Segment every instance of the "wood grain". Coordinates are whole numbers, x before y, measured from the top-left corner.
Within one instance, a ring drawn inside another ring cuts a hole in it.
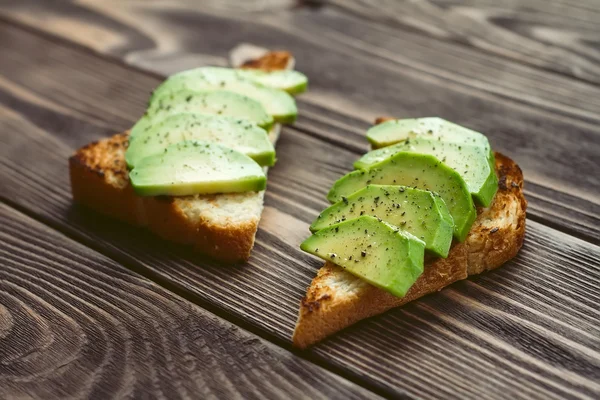
[[[213,265],[181,248],[155,239],[149,234],[71,206],[66,159],[75,147],[118,129],[124,128],[141,112],[148,90],[159,80],[94,56],[41,38],[0,24],[0,36],[9,38],[4,44],[3,83],[0,95],[0,148],[3,198],[97,250],[222,311],[224,315],[247,322],[267,336],[289,343],[295,321],[298,303],[321,262],[299,251],[298,244],[308,233],[308,224],[326,204],[324,194],[329,185],[350,166],[357,155],[351,135],[347,145],[326,145],[319,118],[285,130],[278,145],[279,163],[271,171],[264,216],[258,233],[256,248],[248,265],[229,268]],[[433,398],[592,398],[600,396],[599,378],[600,364],[600,319],[595,305],[600,296],[600,248],[530,221],[525,247],[518,258],[501,269],[350,328],[312,349],[310,356],[391,396],[408,395]],[[34,77],[25,78],[30,64],[27,54],[35,54],[37,64],[45,66]]]
[[[90,249],[0,203],[0,374],[0,397],[5,399],[20,398],[243,398],[364,398],[376,395],[225,321],[174,295]]]
[[[600,83],[600,53],[597,45],[600,38],[600,5],[594,0],[573,0],[554,2],[539,0],[506,1],[482,0],[427,0],[421,1],[397,0],[331,0],[329,3],[363,18],[367,18],[375,22],[384,23],[396,29],[407,30],[448,42],[454,42],[477,49],[483,54],[488,54],[510,59],[594,83]]]
[[[89,0],[75,3],[63,2],[51,6],[31,0],[17,2],[1,8],[3,14],[28,25],[79,43],[100,53],[113,55],[129,63],[163,75],[194,66],[209,64],[226,65],[227,51],[241,42],[248,41],[271,48],[285,47],[299,55],[305,71],[311,76],[311,88],[319,90],[322,77],[332,81],[340,71],[331,65],[325,74],[315,62],[333,62],[332,58],[341,57],[348,67],[348,57],[360,65],[375,64],[379,67],[395,67],[396,79],[405,80],[406,76],[434,82],[441,86],[457,87],[471,94],[481,92],[527,104],[556,113],[571,115],[588,120],[598,121],[598,87],[509,60],[499,55],[487,54],[452,41],[441,41],[418,32],[407,32],[370,23],[363,18],[357,18],[329,7],[251,14],[233,10],[221,11],[212,7],[199,7],[192,2],[176,1],[167,3],[147,2],[121,2]],[[411,19],[410,9],[428,2],[418,2],[413,6],[407,5],[407,10],[395,14]],[[369,106],[356,115],[382,111]],[[314,54],[329,54],[324,60],[315,60]],[[396,5],[400,10],[405,2],[388,2]],[[211,40],[195,40],[199,35]],[[365,104],[356,103],[361,106],[349,113],[362,109]],[[339,90],[327,94],[334,96],[339,94]],[[336,84],[346,83],[338,78]],[[342,108],[337,103],[330,106]],[[552,47],[545,52],[552,54]],[[377,79],[370,84],[377,86]]]
[[[600,152],[598,103],[600,88],[568,77],[547,72],[499,57],[480,54],[477,50],[408,32],[400,34],[391,28],[379,27],[332,9],[282,11],[253,15],[251,20],[235,13],[221,13],[191,7],[188,2],[166,9],[156,4],[87,2],[80,4],[60,3],[49,12],[37,3],[3,10],[6,14],[37,26],[41,19],[57,22],[42,25],[46,31],[76,40],[95,51],[118,57],[131,64],[164,73],[201,64],[225,64],[228,50],[244,40],[272,48],[288,48],[297,55],[299,69],[307,73],[311,81],[311,91],[300,99],[301,116],[297,126],[300,131],[359,153],[368,149],[363,132],[375,116],[382,114],[402,116],[438,115],[486,133],[496,149],[512,156],[524,169],[534,218],[596,243],[600,243],[600,174],[579,171],[600,171],[596,156]],[[74,26],[70,35],[51,28],[60,21],[86,21],[86,29]],[[139,110],[143,102],[124,92],[123,102],[112,113],[127,109]],[[92,27],[107,34],[117,34],[120,45],[114,48],[109,40],[95,40],[96,34],[89,31]],[[102,74],[95,83],[101,88],[104,83]],[[169,45],[161,43],[169,37]],[[55,60],[55,69],[62,62]],[[198,35],[208,39],[199,41]]]

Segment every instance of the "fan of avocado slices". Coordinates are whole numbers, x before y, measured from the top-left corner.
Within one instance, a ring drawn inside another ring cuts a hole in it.
[[[498,181],[495,171],[493,153],[486,136],[437,117],[388,121],[368,129],[367,138],[374,149],[355,162],[355,170],[336,181],[327,197],[333,204],[321,213],[310,227],[312,235],[300,245],[303,250],[338,265],[364,280],[396,296],[403,297],[422,274],[425,256],[447,258],[453,240],[460,242],[465,240],[476,217],[475,204],[489,207],[497,191]]]
[[[141,196],[180,196],[200,194],[229,193],[264,190],[266,183],[265,168],[275,164],[275,149],[268,135],[275,122],[288,123],[295,121],[297,112],[295,102],[290,93],[296,94],[305,91],[307,86],[307,77],[296,71],[265,71],[236,69],[216,67],[204,67],[178,73],[168,78],[154,91],[146,111],[131,130],[125,158],[130,171],[130,180],[135,193]]]
[[[154,90],[150,100],[150,106],[154,106],[162,100],[181,90],[187,90],[199,92],[226,91],[246,96],[260,103],[266,111],[276,121],[282,123],[291,123],[295,121],[297,110],[294,99],[286,90],[296,93],[306,90],[306,77],[295,71],[275,71],[271,72],[212,67],[203,67],[178,73],[171,76]]]

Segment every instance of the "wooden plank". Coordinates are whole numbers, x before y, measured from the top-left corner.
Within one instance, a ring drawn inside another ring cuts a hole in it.
[[[43,10],[45,20],[56,20],[56,24],[44,24],[48,29],[62,21],[86,21],[87,29],[79,28],[80,34],[69,36],[96,51],[121,57],[128,62],[146,68],[166,72],[201,64],[225,64],[228,50],[244,40],[268,47],[285,47],[297,54],[299,69],[307,73],[311,80],[311,90],[300,99],[301,117],[297,125],[304,133],[315,134],[331,143],[341,144],[358,153],[368,149],[363,132],[376,115],[389,114],[400,116],[438,115],[484,132],[489,136],[494,147],[513,156],[525,171],[532,215],[540,220],[596,243],[600,243],[600,180],[597,173],[579,173],[598,170],[596,155],[600,152],[598,103],[600,88],[558,75],[523,66],[457,46],[407,33],[399,36],[333,10],[284,12],[256,15],[249,21],[234,13],[211,15],[180,5],[167,10],[144,3],[131,3],[127,6],[90,2],[85,5],[62,3],[47,13],[38,3],[28,8],[26,20],[31,24]],[[123,103],[110,112],[122,114],[123,107],[137,111],[144,100],[124,92]],[[96,36],[105,37],[94,30],[117,35],[121,44],[115,48],[110,40],[93,40]],[[133,82],[135,89],[146,91],[155,81]],[[4,12],[22,17],[17,7]],[[96,84],[101,89],[104,75],[99,75]],[[198,36],[211,39],[197,41]],[[162,43],[168,36],[170,45]]]
[[[543,0],[499,1],[489,0],[427,0],[418,2],[406,0],[395,1],[377,0],[332,0],[327,4],[334,5],[355,15],[405,31],[411,31],[448,42],[453,42],[479,50],[483,54],[489,54],[510,59],[594,83],[600,83],[600,51],[595,45],[600,34],[600,6],[596,0],[574,0],[551,2]]]
[[[329,185],[350,166],[356,155],[352,149],[324,144],[319,132],[310,134],[286,127],[278,146],[279,163],[271,171],[265,211],[258,235],[256,248],[248,265],[228,268],[213,265],[179,247],[162,242],[143,232],[72,206],[65,160],[76,146],[106,134],[108,125],[125,123],[114,115],[133,118],[141,111],[147,91],[137,88],[157,84],[157,80],[76,50],[65,48],[22,32],[12,37],[6,28],[0,37],[10,37],[17,47],[27,48],[39,57],[36,61],[45,68],[35,76],[35,87],[17,73],[19,69],[27,69],[26,57],[3,81],[0,147],[3,198],[68,234],[159,281],[186,292],[189,297],[214,306],[233,318],[245,321],[268,336],[290,343],[299,301],[321,262],[299,251],[298,244],[308,233],[308,224],[326,204],[324,196]],[[600,248],[530,221],[525,247],[518,258],[501,269],[359,324],[313,348],[309,355],[391,396],[407,393],[418,397],[505,398],[576,398],[599,396],[600,336],[596,303],[600,296]],[[15,49],[4,53],[9,61],[25,56]],[[86,82],[88,91],[75,90]]]
[[[329,398],[337,396],[356,398],[370,397],[374,394],[280,348],[178,297],[88,248],[0,203],[0,355],[0,398],[148,398],[152,397],[187,398],[193,397],[212,398]]]

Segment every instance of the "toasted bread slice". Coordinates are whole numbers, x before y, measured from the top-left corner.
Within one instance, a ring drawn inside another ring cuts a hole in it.
[[[135,194],[129,182],[128,171],[125,160],[125,152],[127,148],[129,131],[90,144],[78,150],[69,160],[71,184],[74,201],[107,215],[135,225],[148,227],[151,231],[168,240],[179,243],[192,245],[200,252],[216,260],[231,263],[247,260],[252,249],[263,207],[264,191],[225,194],[172,197],[165,196],[153,197],[140,197]],[[281,129],[277,124],[270,133],[270,140],[275,143]]]
[[[405,297],[399,298],[373,286],[347,272],[340,267],[330,262],[326,262],[312,282],[301,304],[298,319],[293,337],[294,347],[305,348],[348,326],[366,318],[379,314],[430,293],[435,292],[454,282],[498,267],[516,255],[524,241],[527,202],[523,194],[523,175],[517,164],[502,154],[496,153],[496,169],[499,179],[499,189],[490,207],[478,209],[478,216],[465,242],[454,244],[447,259],[438,259],[426,264],[424,272]]]

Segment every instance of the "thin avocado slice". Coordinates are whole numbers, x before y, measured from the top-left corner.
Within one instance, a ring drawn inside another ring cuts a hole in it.
[[[129,174],[133,189],[139,196],[156,196],[160,195],[181,196],[197,194],[226,193],[264,190],[266,186],[266,179],[263,169],[256,162],[246,155],[237,151],[218,144],[198,141],[184,141],[169,146],[161,153],[147,157],[140,161]]]
[[[322,212],[310,227],[311,232],[316,232],[329,226],[365,215],[373,216],[412,234],[425,242],[425,249],[439,257],[447,257],[452,240],[454,222],[445,203],[440,196],[429,191],[402,186],[384,185],[369,185],[334,204]]]
[[[402,185],[436,192],[445,202],[454,220],[454,235],[460,242],[464,241],[476,217],[476,212],[474,204],[465,182],[459,174],[434,156],[408,152],[400,152],[383,161],[373,165],[367,170],[355,170],[336,181],[328,195],[329,201],[333,203],[339,201],[357,191],[370,184],[383,185]]]
[[[163,152],[170,145],[187,140],[197,140],[218,143],[247,155],[262,166],[273,166],[275,161],[275,151],[266,131],[250,121],[238,118],[185,113],[173,115],[161,120],[155,124],[148,125],[148,127],[131,138],[125,156],[129,168],[136,166],[140,161],[149,156]]]
[[[489,163],[489,153],[485,151],[483,147],[468,145],[459,143],[440,141],[431,138],[419,137],[415,139],[409,139],[394,145],[370,151],[354,163],[355,169],[367,169],[374,164],[382,161],[398,152],[412,152],[433,155],[459,173],[464,180],[475,201],[485,207],[490,206],[498,187],[498,180],[494,169]]]
[[[422,273],[424,268],[424,242],[409,233],[401,231],[390,225],[371,216],[363,216],[358,218],[343,222],[320,230],[305,240],[301,245],[302,250],[338,265],[351,273],[375,286],[387,291],[396,296],[403,297]]]
[[[253,81],[268,87],[283,90],[293,95],[307,91],[308,81],[306,76],[298,71],[290,70],[265,71],[258,69],[239,69],[233,71],[236,71],[240,77]]]
[[[150,100],[150,105],[153,105],[162,98],[174,92],[186,89],[198,91],[207,91],[224,90],[237,93],[251,98],[259,102],[264,108],[278,123],[291,123],[295,121],[297,114],[297,108],[294,98],[288,93],[282,90],[271,88],[241,77],[235,70],[222,68],[206,67],[181,72],[171,76],[155,90]]]
[[[384,147],[398,143],[408,139],[420,137],[432,138],[437,140],[483,147],[486,153],[490,152],[491,148],[488,140],[483,134],[450,122],[438,117],[426,117],[428,118],[406,119],[391,120],[374,126],[367,131],[367,138],[374,149]]]
[[[164,96],[149,107],[144,116],[132,129],[131,136],[135,136],[140,131],[146,129],[149,123],[178,113],[191,113],[234,117],[246,119],[253,122],[267,130],[271,128],[274,122],[272,118],[258,101],[240,94],[226,91],[204,91],[180,90]]]

